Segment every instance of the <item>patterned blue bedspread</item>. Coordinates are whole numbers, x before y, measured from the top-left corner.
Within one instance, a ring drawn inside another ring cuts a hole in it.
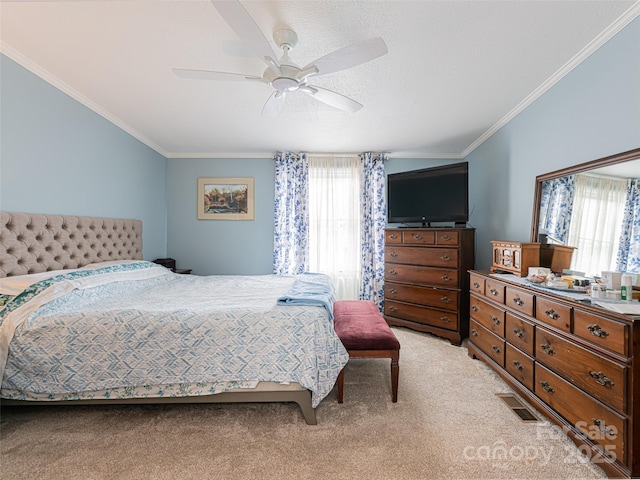
[[[297,382],[312,391],[312,406],[317,406],[333,387],[338,374],[348,360],[347,353],[335,332],[327,310],[321,306],[278,305],[276,300],[292,287],[296,277],[268,275],[256,276],[201,276],[173,274],[163,267],[148,264],[148,270],[154,274],[144,275],[139,272],[132,277],[131,267],[75,279],[72,272],[66,278],[49,281],[48,285],[35,286],[0,307],[0,331],[15,328],[9,347],[0,394],[5,390],[55,395],[135,386],[207,382],[264,381]]]

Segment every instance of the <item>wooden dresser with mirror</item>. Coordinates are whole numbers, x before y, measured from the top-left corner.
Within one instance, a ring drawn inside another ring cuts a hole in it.
[[[570,295],[530,284],[516,274],[498,274],[471,270],[470,275],[470,317],[468,350],[471,357],[482,360],[493,369],[521,396],[552,422],[560,426],[589,459],[603,469],[609,477],[640,478],[640,315],[616,313],[592,304],[586,294],[581,298],[579,294]],[[640,174],[640,149],[627,152],[537,177],[531,242],[537,241],[540,225],[539,203],[543,182],[554,178],[613,167],[625,168],[636,179]]]

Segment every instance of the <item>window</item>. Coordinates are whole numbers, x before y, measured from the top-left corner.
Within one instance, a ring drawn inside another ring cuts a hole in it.
[[[571,268],[582,272],[589,276],[598,275],[603,271],[615,270],[616,260],[623,221],[628,184],[629,180],[580,174],[575,176],[575,184],[573,208],[567,241],[567,245],[577,247],[573,254]]]
[[[332,277],[336,291],[336,299],[358,299],[360,286],[361,258],[360,247],[361,225],[359,201],[360,193],[359,156],[323,156],[309,154],[309,270],[324,273]]]

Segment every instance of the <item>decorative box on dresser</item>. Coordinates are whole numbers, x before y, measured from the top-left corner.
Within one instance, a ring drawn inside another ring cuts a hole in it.
[[[550,420],[559,425],[590,459],[604,470],[608,476],[637,478],[640,474],[640,344],[640,316],[617,314],[580,300],[568,298],[549,290],[529,287],[524,280],[511,275],[490,275],[486,273],[470,271],[470,333],[468,345],[469,355],[484,361],[512,387]]]
[[[474,267],[475,228],[442,228],[390,228],[385,230],[385,267],[384,310],[385,318],[390,325],[401,326],[437,335],[450,340],[454,344],[460,345],[462,340],[468,336],[468,291],[469,287],[467,271]]]

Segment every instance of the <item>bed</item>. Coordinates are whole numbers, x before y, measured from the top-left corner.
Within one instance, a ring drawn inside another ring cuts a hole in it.
[[[312,274],[297,276],[258,275],[252,276],[203,276],[175,274],[165,267],[142,260],[142,222],[132,220],[0,212],[0,396],[2,405],[128,403],[297,402],[308,425],[316,423],[315,408],[330,391],[349,357],[332,327],[332,286],[325,276]]]

